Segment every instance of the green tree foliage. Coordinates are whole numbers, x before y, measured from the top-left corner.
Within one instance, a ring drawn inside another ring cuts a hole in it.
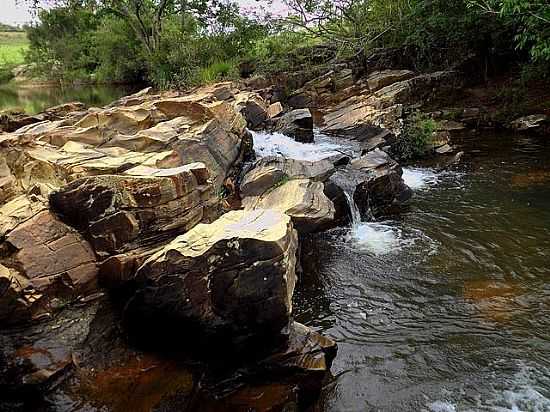
[[[550,62],[550,2],[544,0],[471,0],[469,5],[497,18],[503,22],[515,26],[515,40],[518,48],[528,50],[534,62]]]
[[[240,15],[236,4],[202,0],[123,0],[119,1],[95,0],[72,0],[59,7],[39,12],[40,23],[28,28],[30,43],[29,62],[34,63],[40,73],[66,80],[77,79],[129,82],[148,81],[162,87],[177,85],[183,86],[207,80],[217,80],[235,75],[238,58],[244,58],[253,48],[256,41],[268,34],[264,25]]]

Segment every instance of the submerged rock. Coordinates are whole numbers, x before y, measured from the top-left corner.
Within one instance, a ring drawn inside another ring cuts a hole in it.
[[[184,341],[193,346],[205,345],[239,349],[243,343],[262,335],[277,336],[280,330],[288,324],[292,310],[292,296],[296,280],[295,273],[297,237],[289,217],[273,210],[231,211],[211,224],[201,224],[174,240],[147,260],[139,269],[134,279],[137,284],[137,291],[126,307],[127,319],[142,331],[149,334],[151,329],[164,334],[172,334],[174,324],[180,324],[185,330]]]

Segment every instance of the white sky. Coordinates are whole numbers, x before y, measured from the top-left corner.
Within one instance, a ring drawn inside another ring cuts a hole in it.
[[[32,21],[33,17],[25,0],[0,0],[0,22],[12,25],[21,25]],[[280,15],[285,14],[285,9],[286,9],[281,0],[273,0],[270,2],[267,0],[237,0],[244,11],[256,10],[257,11],[264,11],[269,10],[276,15]]]
[[[32,21],[32,16],[30,12],[27,4],[22,1],[10,0],[0,0],[0,22],[9,24],[14,25],[20,25]]]

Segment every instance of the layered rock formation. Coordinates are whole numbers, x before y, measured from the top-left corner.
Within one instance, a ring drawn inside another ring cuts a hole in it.
[[[134,276],[138,289],[126,308],[126,315],[143,329],[148,321],[153,325],[163,324],[166,319],[186,326],[187,333],[194,333],[194,344],[231,348],[231,343],[241,345],[247,338],[263,335],[278,336],[282,328],[288,325],[292,308],[292,297],[296,280],[295,270],[297,243],[297,236],[289,217],[273,210],[231,211],[211,224],[200,224],[185,234],[176,238],[144,263]]]
[[[354,193],[354,200],[358,207],[362,217],[378,216],[390,212],[392,207],[404,205],[412,196],[412,191],[404,182],[402,178],[402,170],[399,164],[388,156],[385,152],[378,149],[368,153],[361,157],[353,160],[350,167],[352,171],[361,173],[361,181],[357,186]]]
[[[292,298],[296,277],[297,234],[293,226],[318,226],[331,218],[331,203],[323,194],[323,181],[330,176],[332,165],[281,164],[280,169],[303,187],[302,197],[281,208],[267,203],[267,211],[257,205],[224,214],[221,193],[233,191],[244,161],[251,156],[252,141],[246,127],[260,127],[269,117],[264,99],[252,92],[241,92],[228,83],[184,92],[152,93],[151,89],[123,98],[106,108],[52,110],[48,119],[0,136],[0,319],[1,331],[0,370],[6,378],[0,379],[0,392],[16,398],[30,389],[39,393],[54,387],[71,371],[79,370],[79,377],[109,367],[110,362],[125,362],[118,353],[128,351],[120,332],[122,325],[116,315],[122,305],[130,332],[137,323],[143,331],[171,334],[176,324],[187,338],[193,333],[194,348],[214,346],[242,353],[253,344],[262,348],[261,367],[253,373],[264,375],[275,368],[288,377],[299,368],[301,378],[292,377],[292,387],[304,387],[304,379],[319,381],[328,369],[335,350],[335,343],[292,321]],[[259,168],[244,186],[265,196],[264,186],[275,180]],[[108,339],[118,342],[118,349],[99,361],[85,344],[92,341],[103,347]],[[98,311],[105,303],[104,295],[111,290],[118,304]],[[96,327],[109,323],[112,330],[107,334]],[[86,357],[87,366],[81,368],[76,357]],[[37,353],[49,361],[37,361]]]
[[[324,183],[334,172],[334,166],[330,161],[324,160],[315,162],[303,161],[278,157],[267,157],[259,160],[243,178],[240,188],[242,199],[242,204],[246,210],[265,209],[273,209],[281,211],[291,217],[299,233],[306,233],[325,229],[333,223],[335,218],[335,208],[332,202],[324,193]]]

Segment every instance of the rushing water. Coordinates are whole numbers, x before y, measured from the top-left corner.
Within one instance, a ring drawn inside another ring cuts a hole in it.
[[[500,135],[483,135],[455,141],[466,154],[461,164],[443,172],[427,168],[405,168],[404,179],[416,192],[412,204],[398,219],[376,222],[357,222],[350,228],[342,228],[307,239],[302,245],[304,273],[295,296],[296,319],[337,340],[340,349],[332,367],[334,378],[325,388],[316,410],[326,411],[420,411],[443,412],[484,411],[550,411],[550,140]]]
[[[0,84],[0,111],[5,110],[21,110],[28,114],[36,114],[48,108],[61,104],[74,101],[78,101],[90,106],[95,106],[100,107],[110,103],[121,97],[138,91],[140,87],[133,85],[68,85],[30,86],[21,85],[16,83]]]

